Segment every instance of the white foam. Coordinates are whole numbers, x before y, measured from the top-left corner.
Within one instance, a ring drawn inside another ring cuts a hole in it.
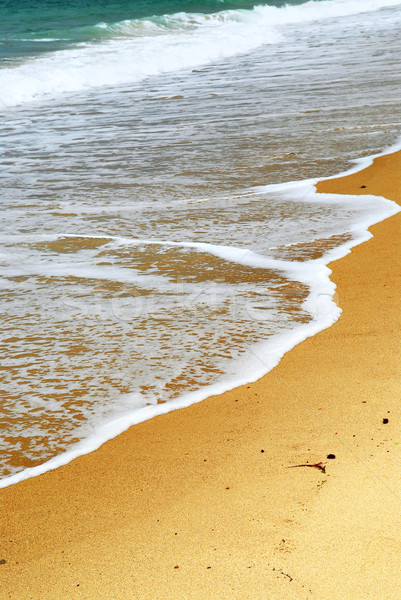
[[[26,263],[17,267],[16,266],[0,268],[0,274],[4,277],[16,277],[32,275],[39,275],[47,277],[71,277],[83,279],[94,279],[125,283],[132,283],[139,287],[143,286],[144,288],[148,289],[153,286],[156,290],[161,285],[167,286],[168,282],[168,278],[160,275],[144,275],[137,271],[137,270],[112,266],[101,266],[93,265],[89,266],[85,263],[59,263],[43,262]]]
[[[33,43],[47,42],[62,41],[68,41],[68,38],[33,38],[35,39],[29,38],[20,38],[20,41],[23,41]]]
[[[310,293],[303,306],[314,317],[309,323],[300,325],[288,332],[276,334],[266,342],[261,342],[250,348],[248,353],[236,364],[238,372],[247,374],[228,377],[214,384],[184,395],[165,404],[141,407],[100,426],[92,436],[78,443],[65,452],[38,466],[24,470],[0,481],[0,489],[57,468],[70,462],[74,459],[97,449],[104,443],[134,425],[162,414],[199,402],[212,395],[218,394],[258,379],[277,365],[284,354],[302,341],[329,327],[339,318],[341,310],[333,301],[336,285],[330,279],[331,272],[327,264],[344,256],[350,252],[352,247],[372,237],[368,227],[399,212],[400,208],[396,203],[381,197],[371,196],[363,196],[364,205],[368,202],[371,210],[355,222],[353,228],[353,239],[334,249],[329,251],[322,258],[304,263],[289,263],[289,261],[278,261],[241,249],[194,242],[177,243],[158,240],[159,244],[184,246],[211,253],[228,260],[247,265],[269,268],[277,268],[308,285],[310,289]],[[275,186],[275,190],[285,191],[291,196],[298,199],[307,193],[309,201],[313,195],[316,200],[348,204],[361,202],[361,196],[346,196],[330,194],[317,194],[314,185],[319,179],[291,183]],[[355,172],[364,168],[371,163],[375,157],[401,149],[401,139],[397,144],[387,149],[382,154],[356,161],[358,165],[346,173]],[[157,243],[155,240],[133,240],[115,237],[114,242],[121,244]],[[318,299],[325,299],[322,304]]]
[[[73,48],[56,51],[15,66],[8,66],[1,69],[1,83],[0,102],[7,107],[38,99],[105,86],[132,84],[148,77],[206,65],[220,59],[246,53],[266,44],[274,44],[285,41],[282,28],[288,25],[302,25],[308,22],[338,18],[399,6],[400,0],[324,0],[319,2],[311,1],[301,5],[284,7],[258,6],[251,10],[236,10],[224,11],[210,15],[180,13],[164,17],[160,22],[147,20],[127,21],[110,25],[98,23],[98,29],[107,29],[112,37],[97,43],[83,43]]]

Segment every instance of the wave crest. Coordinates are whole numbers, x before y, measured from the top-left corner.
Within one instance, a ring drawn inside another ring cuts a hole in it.
[[[237,55],[246,53],[266,44],[274,44],[285,40],[283,27],[317,20],[338,18],[400,5],[400,0],[339,0],[308,1],[300,5],[287,5],[280,8],[266,5],[257,6],[250,10],[241,9],[223,11],[211,14],[189,13],[179,13],[145,19],[127,20],[109,24],[100,22],[92,28],[97,32],[92,41],[78,44],[73,48],[56,51],[18,65],[4,67],[1,71],[2,79],[0,103],[9,106],[66,93],[107,86],[131,84],[152,76],[198,67]]]

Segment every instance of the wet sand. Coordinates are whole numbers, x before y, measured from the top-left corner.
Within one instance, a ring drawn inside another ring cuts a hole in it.
[[[336,325],[297,346],[283,358],[279,366],[259,381],[136,426],[89,455],[79,458],[66,466],[0,491],[1,515],[1,597],[15,600],[120,599],[182,600],[203,599],[305,599],[400,600],[401,594],[399,571],[401,536],[401,325],[400,297],[401,215],[397,215],[371,228],[375,238],[353,249],[347,257],[330,265],[338,288],[337,299],[344,312]],[[401,153],[377,158],[372,167],[353,175],[319,184],[319,192],[379,194],[401,202]],[[289,466],[324,463],[326,472],[317,467]]]

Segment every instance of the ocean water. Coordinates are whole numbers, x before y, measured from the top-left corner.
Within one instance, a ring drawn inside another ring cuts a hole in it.
[[[256,3],[241,0],[123,1],[4,0],[0,5],[0,120],[2,227],[0,231],[1,383],[1,486],[53,468],[95,448],[133,423],[201,400],[209,395],[258,378],[277,364],[287,349],[336,321],[342,311],[327,264],[370,236],[366,227],[398,211],[393,203],[376,197],[344,197],[315,194],[314,182],[353,167],[358,168],[401,138],[399,93],[401,0],[328,0]]]

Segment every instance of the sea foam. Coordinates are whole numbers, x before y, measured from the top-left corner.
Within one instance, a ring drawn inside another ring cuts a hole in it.
[[[103,34],[86,43],[81,43],[72,48],[57,51],[13,65],[3,67],[0,71],[1,86],[0,103],[7,107],[23,103],[106,86],[122,86],[132,84],[150,77],[208,65],[218,60],[246,53],[266,44],[288,43],[285,27],[304,24],[313,21],[334,19],[401,5],[401,0],[324,0],[319,2],[312,1],[296,6],[275,7],[263,5],[250,10],[229,10],[209,15],[182,13],[151,19],[127,20],[115,24],[99,23],[93,27]]]
[[[367,229],[372,225],[399,212],[400,208],[396,203],[381,197],[365,195],[363,199],[363,206],[368,209],[361,216],[356,218],[352,226],[353,237],[345,243],[327,252],[320,258],[302,263],[275,260],[245,249],[190,241],[178,243],[166,241],[113,238],[112,243],[136,245],[146,243],[184,246],[215,255],[232,262],[260,267],[277,269],[294,279],[308,285],[310,292],[304,303],[304,309],[313,317],[308,323],[300,324],[289,331],[275,334],[267,341],[262,341],[249,348],[249,351],[236,361],[236,375],[227,376],[215,383],[182,395],[166,403],[149,406],[141,406],[98,426],[92,435],[74,445],[67,451],[38,466],[21,471],[0,481],[0,489],[57,468],[70,462],[75,458],[93,451],[131,426],[165,413],[199,402],[211,396],[257,380],[276,366],[284,354],[304,340],[329,327],[340,317],[341,309],[333,300],[336,288],[335,284],[330,278],[331,272],[328,263],[339,259],[349,253],[352,247],[373,237]],[[312,197],[317,202],[332,202],[341,204],[345,207],[361,203],[361,197],[330,194],[317,194],[315,186],[321,179],[313,179],[306,181],[292,182],[255,189],[255,194],[273,190],[285,194],[299,202],[307,195],[310,202]],[[341,175],[351,174],[370,165],[376,156],[357,160],[355,166]],[[401,149],[401,141],[381,154],[387,154]]]

